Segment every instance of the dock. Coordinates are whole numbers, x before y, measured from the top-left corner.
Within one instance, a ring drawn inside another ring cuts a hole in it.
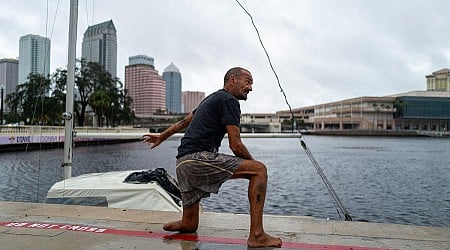
[[[151,211],[95,207],[15,202],[0,202],[0,245],[2,249],[159,249],[163,250],[180,249],[184,250],[193,249],[247,249],[246,241],[249,227],[249,216],[245,214],[236,214],[201,212],[199,230],[194,234],[180,234],[164,231],[161,226],[166,222],[179,219],[181,214],[174,212]],[[450,228],[392,224],[322,220],[309,217],[264,215],[265,230],[270,234],[282,238],[283,242],[282,249],[351,249],[355,250],[370,249],[450,249]]]

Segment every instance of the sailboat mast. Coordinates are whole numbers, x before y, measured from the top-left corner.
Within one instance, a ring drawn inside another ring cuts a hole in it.
[[[63,112],[63,118],[65,121],[65,128],[64,151],[64,179],[70,178],[72,174],[73,142],[73,122],[74,96],[75,74],[76,53],[77,31],[78,7],[78,0],[70,0],[70,7],[69,30],[68,60],[67,79],[66,102],[66,109],[64,114]]]

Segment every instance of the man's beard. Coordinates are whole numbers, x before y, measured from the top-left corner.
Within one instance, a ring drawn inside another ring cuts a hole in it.
[[[239,92],[238,100],[245,100],[243,101],[247,100],[247,96],[249,92],[244,91],[240,91],[242,92]]]

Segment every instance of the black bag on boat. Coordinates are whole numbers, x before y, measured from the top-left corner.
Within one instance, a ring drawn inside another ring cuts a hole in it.
[[[124,183],[143,184],[153,181],[157,182],[163,189],[167,191],[174,201],[179,205],[181,204],[181,193],[179,189],[178,184],[174,178],[168,174],[164,168],[157,168],[153,170],[149,170],[138,172],[134,172],[129,175],[125,178]]]

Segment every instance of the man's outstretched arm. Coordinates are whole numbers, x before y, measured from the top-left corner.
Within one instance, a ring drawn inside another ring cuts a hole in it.
[[[143,142],[149,144],[154,144],[152,145],[151,146],[151,150],[160,144],[165,140],[174,134],[182,130],[183,129],[187,128],[193,117],[193,113],[192,112],[189,114],[183,119],[173,124],[168,128],[161,133],[159,134],[144,134],[143,137]]]

